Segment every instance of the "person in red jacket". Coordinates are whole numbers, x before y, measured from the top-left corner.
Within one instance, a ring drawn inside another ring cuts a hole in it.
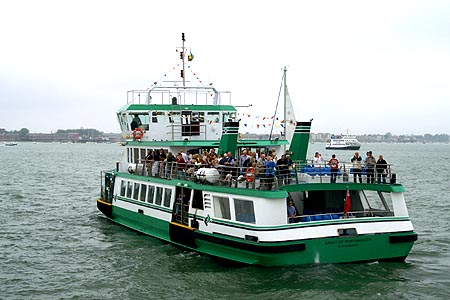
[[[339,168],[339,162],[337,158],[336,160],[336,155],[334,154],[332,154],[332,158],[328,161],[328,165],[329,164],[331,168],[330,181],[332,183],[336,183],[337,175]]]

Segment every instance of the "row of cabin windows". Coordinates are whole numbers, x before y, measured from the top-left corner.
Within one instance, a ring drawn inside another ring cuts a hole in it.
[[[167,112],[161,111],[152,111],[150,115],[147,113],[138,113],[126,114],[124,113],[116,115],[118,116],[120,126],[123,131],[131,129],[128,128],[128,124],[131,124],[135,114],[139,116],[144,130],[149,130],[149,123],[163,123],[167,122],[166,115],[169,123],[182,123],[184,124],[193,122],[204,123],[219,123],[220,118],[220,112],[206,112],[206,118],[205,116],[205,112],[188,111],[184,112],[176,111],[165,113]],[[236,112],[223,112],[222,114],[224,122],[236,119]]]
[[[231,201],[234,203],[234,210],[235,220],[240,222],[251,223],[256,223],[255,215],[254,210],[253,201],[233,198]],[[226,197],[217,196],[213,196],[214,214],[215,217],[230,220],[232,220],[232,213],[230,205],[230,198]]]
[[[120,192],[121,196],[140,201],[163,206],[169,208],[171,207],[172,190],[171,188],[155,186],[146,184],[123,180],[121,183]],[[255,223],[255,217],[253,201],[226,197],[213,195],[214,215],[217,218],[232,220],[232,213],[230,203],[230,201],[234,203],[234,220],[247,223]],[[197,206],[202,206],[197,208],[203,209],[203,205],[195,205]]]
[[[147,185],[147,184],[128,181],[122,180],[120,190],[120,195],[128,198],[158,205],[161,205],[165,207],[170,208],[171,201],[172,195],[172,189],[163,187],[156,187],[152,185]]]

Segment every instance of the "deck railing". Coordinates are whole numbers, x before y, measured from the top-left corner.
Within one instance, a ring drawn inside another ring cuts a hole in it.
[[[327,164],[317,165],[304,164],[296,162],[291,165],[279,165],[274,168],[269,170],[265,167],[255,167],[252,169],[247,167],[216,165],[210,165],[198,163],[182,163],[162,161],[138,161],[140,162],[128,165],[128,172],[136,175],[156,177],[168,179],[181,179],[193,181],[201,184],[218,185],[240,188],[244,188],[268,190],[275,190],[282,186],[287,185],[303,183],[327,183],[331,182],[332,169]],[[369,168],[363,167],[360,171],[355,169],[350,162],[341,162],[336,173],[336,183],[343,182],[386,184],[396,183],[396,174],[392,172],[392,169],[389,163],[385,169]]]

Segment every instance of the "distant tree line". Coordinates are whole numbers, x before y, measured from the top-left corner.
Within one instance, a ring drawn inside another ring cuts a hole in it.
[[[53,136],[57,138],[61,136],[66,136],[75,134],[78,135],[80,140],[98,140],[103,138],[104,133],[96,129],[91,128],[87,129],[82,128],[78,129],[58,129],[56,132],[48,134],[48,133],[30,133],[29,129],[23,128],[18,131],[16,130],[8,131],[4,128],[0,128],[0,140],[5,140],[15,138],[13,139],[24,141],[32,140],[38,136],[42,136],[44,135],[49,136]]]
[[[449,134],[439,134],[431,135],[433,134],[417,135],[412,134],[410,135],[394,135],[389,132],[383,135],[376,134],[364,135],[360,135],[356,138],[361,142],[376,142],[399,143],[448,143],[450,140]]]

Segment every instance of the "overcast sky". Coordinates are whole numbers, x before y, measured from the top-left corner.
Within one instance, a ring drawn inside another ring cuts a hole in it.
[[[340,133],[348,131],[355,134],[386,133],[401,134],[450,133],[450,1],[243,1],[94,1],[41,1],[0,0],[0,128],[14,131],[26,126],[31,132],[47,132],[70,128],[96,128],[105,132],[119,132],[115,112],[126,103],[126,90],[147,88],[177,63],[175,48],[180,46],[181,32],[186,33],[186,44],[190,46],[195,57],[191,64],[192,68],[204,82],[213,82],[217,89],[231,91],[233,104],[252,104],[251,114],[255,116],[271,115],[274,110],[281,82],[283,66],[288,66],[287,81],[297,121],[313,119],[312,132]]]

